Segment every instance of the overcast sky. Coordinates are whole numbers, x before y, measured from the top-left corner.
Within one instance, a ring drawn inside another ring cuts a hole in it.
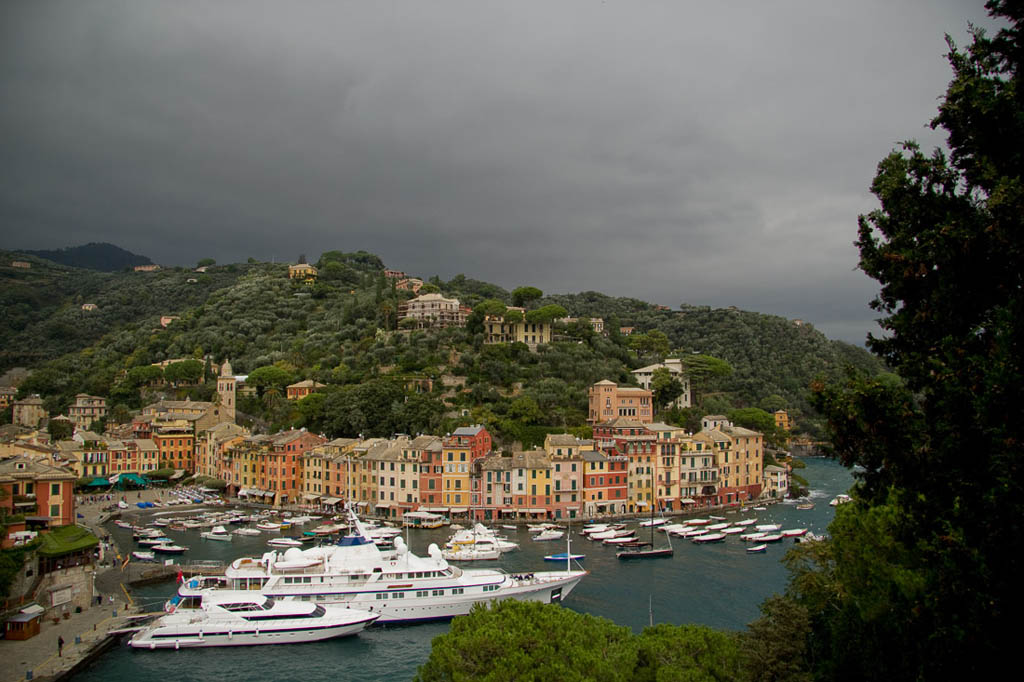
[[[0,227],[5,248],[54,248],[105,240],[164,264],[192,264],[206,256],[223,263],[253,258],[294,262],[302,252],[314,262],[324,250],[369,250],[391,266],[420,276],[465,274],[510,288],[530,283],[550,294],[594,290],[661,303],[729,306],[809,320],[831,337],[861,344],[876,315],[866,306],[876,288],[856,267],[856,217],[876,206],[868,190],[877,163],[898,141],[914,137],[930,148],[943,140],[926,126],[950,78],[944,33],[966,44],[968,21],[988,25],[981,2],[961,0],[537,1],[288,1],[4,0],[0,5]]]

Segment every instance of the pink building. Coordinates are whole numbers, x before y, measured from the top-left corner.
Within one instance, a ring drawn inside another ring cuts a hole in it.
[[[593,385],[588,391],[589,403],[589,411],[588,422],[592,425],[611,421],[623,417],[645,424],[653,422],[653,396],[650,390],[633,387],[620,387],[610,380],[603,380]]]

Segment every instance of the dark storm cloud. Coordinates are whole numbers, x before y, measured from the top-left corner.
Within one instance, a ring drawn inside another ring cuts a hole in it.
[[[871,324],[873,284],[854,269],[856,216],[875,206],[866,190],[878,161],[897,141],[915,136],[930,146],[940,139],[924,128],[948,79],[943,33],[964,37],[967,20],[984,23],[980,3],[647,2],[459,3],[269,2],[97,2],[8,2],[0,10],[0,218],[8,247],[43,248],[107,240],[166,263],[188,264],[208,255],[226,263],[251,257],[286,260],[335,248],[378,252],[389,265],[425,276],[463,273],[510,287],[530,283],[552,292],[596,290],[669,304],[728,305],[811,320],[828,334],[860,343]]]

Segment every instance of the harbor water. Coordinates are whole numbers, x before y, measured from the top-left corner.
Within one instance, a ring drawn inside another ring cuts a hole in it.
[[[765,554],[747,554],[747,544],[733,536],[720,543],[701,545],[673,538],[674,557],[627,562],[616,559],[614,548],[583,539],[573,527],[571,551],[587,555],[580,564],[590,572],[563,603],[566,608],[602,617],[639,631],[652,619],[657,623],[698,623],[721,629],[740,630],[759,616],[758,605],[768,596],[783,590],[788,576],[780,560],[793,543],[791,539],[769,545]],[[112,679],[223,681],[266,679],[280,681],[311,682],[317,680],[409,680],[429,655],[432,638],[448,632],[448,622],[401,626],[376,626],[352,637],[310,644],[180,650],[139,651],[121,645],[101,657],[95,664],[75,676],[75,682],[105,682]],[[831,460],[806,459],[807,468],[798,472],[809,481],[814,509],[798,510],[792,501],[768,506],[764,511],[722,513],[729,522],[756,517],[759,523],[779,523],[784,528],[805,528],[822,535],[835,512],[827,502],[853,484],[849,471]],[[198,530],[170,534],[177,542],[191,548],[183,561],[202,559],[230,560],[240,556],[257,556],[270,549],[264,543],[277,533],[254,537],[235,536],[233,543],[200,540]],[[565,541],[534,542],[525,528],[506,531],[510,539],[519,543],[521,550],[505,554],[500,561],[476,562],[480,566],[498,566],[512,572],[555,570],[564,565],[543,561],[543,555],[565,552]],[[139,604],[158,607],[177,587],[171,582],[134,589],[133,596]],[[445,529],[410,531],[409,538],[413,552],[424,555],[430,542],[443,544],[452,531]],[[130,532],[110,525],[110,531],[124,547],[130,545]],[[654,532],[655,545],[665,544],[665,533]]]

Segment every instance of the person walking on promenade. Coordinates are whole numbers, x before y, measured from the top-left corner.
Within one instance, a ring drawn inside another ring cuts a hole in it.
[[[57,644],[58,646],[58,656],[62,658],[62,650],[64,645],[64,641],[62,637],[58,636]]]

